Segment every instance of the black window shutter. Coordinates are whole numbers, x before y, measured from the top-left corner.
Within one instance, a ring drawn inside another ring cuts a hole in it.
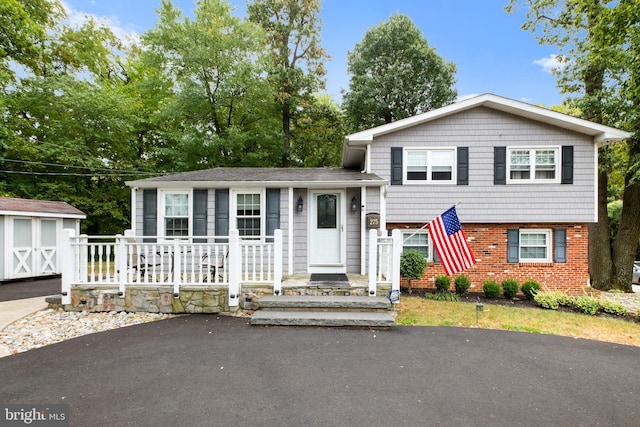
[[[151,189],[147,190],[143,190],[143,236],[157,236],[157,229],[158,225],[157,220],[157,189]],[[144,239],[145,242],[155,242],[156,238],[151,238],[149,239]]]
[[[566,229],[554,229],[554,262],[561,263],[567,262],[567,246]]]
[[[266,189],[266,236],[274,236],[274,231],[280,227],[280,189]],[[268,241],[272,241],[272,239],[268,239]]]
[[[391,147],[391,185],[402,185],[403,181],[403,147]]]
[[[507,257],[509,263],[515,263],[519,262],[519,229],[507,229]]]
[[[561,184],[573,184],[573,175],[574,153],[574,146],[562,146],[561,172]]]
[[[469,169],[469,147],[457,147],[457,185],[469,185],[469,175],[468,177]]]
[[[506,147],[494,147],[494,185],[506,185],[506,151],[507,153]]]
[[[208,190],[204,189],[197,189],[193,191],[193,236],[207,236],[207,208]],[[194,239],[194,242],[199,243],[206,243],[207,239]]]
[[[229,189],[219,189],[215,191],[215,229],[214,234],[217,236],[229,236]]]

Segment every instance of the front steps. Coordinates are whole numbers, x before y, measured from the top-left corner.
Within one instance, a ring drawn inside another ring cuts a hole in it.
[[[298,295],[296,296],[264,296],[259,299],[259,309],[252,315],[251,325],[294,326],[361,327],[389,328],[395,325],[395,318],[394,313],[390,311],[392,305],[387,298],[363,296],[323,296]]]

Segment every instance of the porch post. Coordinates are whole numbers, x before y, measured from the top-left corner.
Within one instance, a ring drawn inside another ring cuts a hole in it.
[[[238,229],[234,229],[229,231],[229,290],[228,303],[229,307],[237,307],[239,304],[239,296],[242,264],[241,261],[242,256],[241,251],[239,233]]]
[[[116,235],[115,256],[116,269],[117,279],[119,285],[119,289],[118,296],[124,296],[125,292],[125,283],[127,272],[127,254],[126,252],[127,248],[125,244],[125,240],[121,234]]]
[[[377,239],[378,233],[378,229],[370,229],[369,232],[369,245],[368,284],[368,292],[370,296],[376,296],[377,286],[377,252],[378,254],[377,246],[378,244]]]
[[[282,276],[283,266],[283,233],[281,229],[276,229],[274,232],[274,295],[281,295]]]
[[[399,291],[400,289],[400,261],[402,250],[402,234],[400,230],[394,229],[392,232],[393,247],[392,260],[392,290]]]
[[[88,280],[89,251],[88,237],[86,234],[82,234],[78,240],[78,247],[76,248],[78,252],[79,262],[79,269],[76,270],[79,274],[78,280],[82,283],[86,283]],[[94,264],[93,255],[92,255],[91,263]]]
[[[71,285],[75,276],[74,272],[77,271],[76,259],[72,242],[75,237],[75,230],[71,229],[63,229],[60,244],[60,259],[66,260],[60,264],[61,280],[61,290],[62,296],[61,300],[62,304],[67,305],[71,304]]]
[[[174,243],[173,252],[173,273],[172,271],[173,279],[173,296],[178,298],[180,289],[181,269],[181,263],[180,242],[177,238]]]

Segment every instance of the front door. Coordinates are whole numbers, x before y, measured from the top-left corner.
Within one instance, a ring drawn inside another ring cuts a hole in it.
[[[311,191],[309,247],[310,272],[345,272],[345,253],[344,210],[343,202],[344,196],[343,192],[337,191]]]

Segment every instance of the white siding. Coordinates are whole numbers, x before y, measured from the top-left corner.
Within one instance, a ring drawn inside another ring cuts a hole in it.
[[[373,143],[371,156],[372,172],[390,181],[390,147],[469,147],[469,185],[390,185],[387,189],[387,222],[426,222],[457,202],[461,202],[457,209],[462,222],[476,223],[525,222],[593,222],[595,201],[594,176],[594,145],[590,137],[483,107],[478,107],[422,125],[378,137]],[[494,146],[507,146],[538,147],[547,145],[557,147],[565,145],[574,145],[574,167],[573,184],[520,184],[494,185]]]

